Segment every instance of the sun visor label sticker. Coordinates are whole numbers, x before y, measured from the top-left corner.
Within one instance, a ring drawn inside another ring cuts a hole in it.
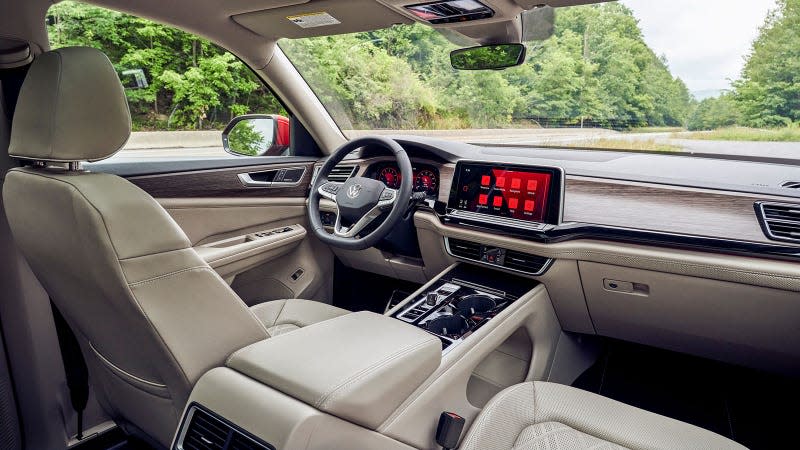
[[[322,12],[318,12],[289,16],[287,16],[287,19],[302,28],[311,28],[341,24],[341,22],[326,12]]]

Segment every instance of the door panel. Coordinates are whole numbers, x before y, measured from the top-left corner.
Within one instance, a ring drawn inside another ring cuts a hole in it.
[[[154,196],[183,229],[194,247],[269,230],[299,225],[308,229],[306,214],[306,197],[313,172],[313,162],[283,157],[279,162],[268,164],[129,176],[129,180]],[[303,298],[330,302],[333,276],[333,257],[330,249],[308,233],[297,243],[297,235],[292,232],[294,240],[290,246],[280,251],[264,253],[264,263],[232,276],[221,270],[226,280],[248,305],[281,298]],[[296,167],[306,168],[299,181],[280,182],[268,187],[248,187],[240,179],[239,174],[256,173]]]

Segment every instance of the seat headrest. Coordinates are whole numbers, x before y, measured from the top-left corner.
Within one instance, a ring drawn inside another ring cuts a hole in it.
[[[101,160],[115,154],[126,142],[131,132],[131,119],[125,94],[116,72],[108,58],[101,51],[86,47],[67,47],[43,53],[36,58],[30,67],[21,89],[13,119],[9,154],[14,157],[37,160],[65,162]]]

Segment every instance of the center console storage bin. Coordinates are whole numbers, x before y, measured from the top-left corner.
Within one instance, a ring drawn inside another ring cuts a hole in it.
[[[389,317],[369,312],[357,312],[335,318],[253,344],[234,353],[227,362],[228,367],[296,399],[327,413],[374,430],[418,387],[438,368],[441,358],[441,342],[437,337],[410,325]]]

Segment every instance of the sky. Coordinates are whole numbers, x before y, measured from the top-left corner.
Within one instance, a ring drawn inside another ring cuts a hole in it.
[[[701,98],[712,93],[704,91],[715,91],[730,88],[730,81],[738,78],[744,63],[744,56],[749,52],[751,43],[758,36],[758,29],[763,23],[770,9],[776,8],[775,0],[621,0],[624,4],[631,8],[638,19],[648,45],[659,55],[666,55],[672,73],[682,78],[690,90]]]

